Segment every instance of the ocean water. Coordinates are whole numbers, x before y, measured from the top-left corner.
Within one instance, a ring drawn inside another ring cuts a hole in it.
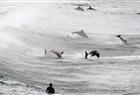
[[[4,85],[0,84],[1,87],[0,90],[1,95],[44,95],[41,93],[45,93],[45,90],[49,83],[53,83],[57,93],[60,93],[66,95],[140,95],[140,74],[140,64],[139,66],[140,58],[140,26],[140,15],[138,14],[140,11],[139,7],[140,3],[136,2],[107,2],[109,3],[96,2],[94,6],[97,11],[86,11],[87,6],[81,6],[86,10],[82,12],[75,10],[77,3],[60,3],[34,2],[10,3],[6,3],[0,3],[0,71],[0,75],[7,76],[5,77],[11,78],[4,81],[9,85]],[[89,51],[91,50],[98,50],[101,56],[99,59],[95,57],[91,58],[87,60],[84,59],[84,51]],[[60,60],[57,56],[49,52],[44,57],[44,49],[45,47],[48,51],[53,49],[59,51],[64,51],[64,55]],[[84,39],[78,36],[68,36],[70,32],[78,31],[82,29],[89,37],[88,39]],[[128,45],[123,44],[116,36],[118,34],[122,34],[123,37],[128,41]],[[41,89],[39,91],[35,89],[33,90],[30,89],[35,87],[39,87]],[[18,83],[13,83],[12,80],[16,81]],[[86,4],[92,4],[87,1]],[[28,84],[30,88],[26,87]],[[17,85],[10,85],[15,84]]]

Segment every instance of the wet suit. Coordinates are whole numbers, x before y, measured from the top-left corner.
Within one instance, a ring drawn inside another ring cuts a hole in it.
[[[53,87],[51,86],[50,86],[46,89],[46,93],[51,94],[55,94],[55,91]]]

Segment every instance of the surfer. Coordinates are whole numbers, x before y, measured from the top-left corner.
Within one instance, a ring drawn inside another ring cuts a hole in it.
[[[117,37],[123,42],[121,43],[127,44],[127,40],[125,40],[125,39],[120,36],[122,35],[116,35],[116,37]]]
[[[58,58],[62,58],[62,56],[64,53],[64,51],[59,52],[54,50],[51,50],[52,53],[56,54]]]
[[[88,53],[89,52],[85,51],[85,59],[89,58],[88,57],[88,55],[92,56],[91,57],[95,56],[99,58],[100,56],[99,52],[94,50],[93,50]]]
[[[53,86],[51,82],[49,85],[49,87],[47,87],[46,92],[46,93],[51,94],[55,94],[55,89],[51,86]]]

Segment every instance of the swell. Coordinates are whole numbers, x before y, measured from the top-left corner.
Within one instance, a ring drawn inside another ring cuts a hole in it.
[[[1,27],[1,37],[0,42],[4,43],[0,45],[0,71],[4,74],[24,83],[31,85],[39,85],[44,89],[50,82],[54,83],[58,91],[66,92],[71,93],[92,93],[101,91],[105,93],[111,92],[118,93],[124,92],[130,88],[134,85],[132,79],[138,72],[139,67],[135,70],[136,66],[126,65],[121,65],[125,63],[119,60],[130,60],[132,59],[139,60],[139,37],[131,35],[125,35],[126,39],[131,43],[127,46],[119,44],[121,43],[119,39],[115,38],[114,34],[109,32],[105,35],[106,26],[111,26],[109,25],[105,25],[107,19],[100,20],[104,15],[95,12],[96,15],[92,15],[88,16],[87,14],[76,13],[71,10],[67,12],[64,8],[56,11],[56,6],[48,5],[47,8],[42,7],[36,8],[37,5],[31,6],[30,7],[31,3],[26,7],[24,6],[16,10],[9,14],[2,20]],[[73,38],[67,38],[67,33],[80,29],[84,27],[86,32],[89,36],[89,39]],[[89,51],[93,49],[98,50],[101,54],[101,59],[97,60],[96,59],[90,60],[83,60],[84,50]],[[64,57],[61,59],[57,59],[56,56],[48,57],[44,57],[44,47],[48,50],[57,49],[58,51],[63,50],[65,51]],[[97,33],[96,35],[97,30],[104,34],[102,36]],[[138,82],[139,77],[133,80]],[[105,28],[104,30],[100,30],[101,26]],[[34,56],[34,52],[38,54],[38,56]],[[84,23],[81,19],[87,20]],[[94,24],[96,28],[91,28]],[[94,22],[87,23],[90,20]],[[119,65],[115,65],[118,61]],[[106,28],[109,30],[113,28]],[[128,61],[124,64],[130,63]],[[27,18],[24,20],[21,18]],[[96,19],[100,21],[98,23]],[[129,54],[131,56],[125,56]],[[114,61],[111,59],[117,59]],[[105,64],[99,64],[103,62]],[[129,88],[125,87],[129,85]],[[29,8],[27,12],[25,11]],[[15,20],[18,18],[18,21]],[[112,22],[114,23],[114,19]],[[97,18],[90,18],[95,17]]]

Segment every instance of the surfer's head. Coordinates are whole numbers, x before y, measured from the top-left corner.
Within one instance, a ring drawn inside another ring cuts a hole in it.
[[[50,83],[49,86],[52,87],[52,83]]]

